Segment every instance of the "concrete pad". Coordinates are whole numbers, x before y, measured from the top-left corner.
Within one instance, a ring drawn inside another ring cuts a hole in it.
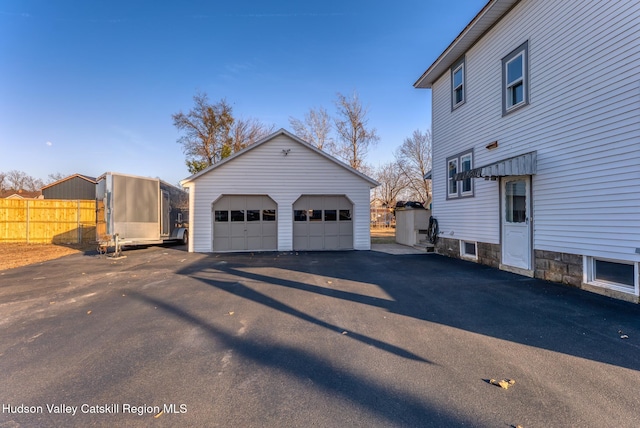
[[[371,244],[371,251],[381,252],[386,254],[399,255],[424,254],[428,253],[422,249],[418,249],[413,247],[395,243],[396,244]]]

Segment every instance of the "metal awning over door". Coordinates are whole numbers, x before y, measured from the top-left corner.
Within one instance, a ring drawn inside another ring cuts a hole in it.
[[[511,176],[534,175],[537,171],[537,152],[533,151],[528,153],[498,161],[488,165],[457,173],[453,177],[455,181],[464,180],[470,178],[477,178],[494,179],[498,177]]]

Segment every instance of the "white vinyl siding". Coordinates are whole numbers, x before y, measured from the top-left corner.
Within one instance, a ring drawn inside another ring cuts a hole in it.
[[[635,249],[640,248],[640,51],[640,34],[637,30],[640,10],[633,1],[583,2],[578,9],[573,2],[539,2],[526,0],[519,3],[465,54],[467,67],[474,69],[467,77],[467,107],[451,112],[451,73],[446,73],[435,82],[432,89],[432,121],[434,165],[445,165],[449,157],[473,146],[475,168],[537,149],[538,173],[532,177],[533,229],[534,249],[601,257],[613,260],[640,261]],[[434,196],[433,215],[438,219],[442,237],[500,244],[498,182],[475,179],[474,198],[447,200],[446,168],[433,169]],[[502,58],[528,40],[529,70],[529,106],[502,116]],[[498,148],[489,151],[484,146],[498,140]]]
[[[277,243],[279,251],[290,251],[293,247],[293,203],[302,195],[345,195],[353,204],[353,228],[354,239],[353,248],[359,250],[370,250],[369,215],[369,205],[370,183],[355,174],[295,141],[285,135],[281,135],[202,175],[187,184],[190,190],[191,236],[190,251],[201,252],[212,252],[212,203],[222,195],[267,195],[276,202],[278,208],[277,217],[278,230]]]

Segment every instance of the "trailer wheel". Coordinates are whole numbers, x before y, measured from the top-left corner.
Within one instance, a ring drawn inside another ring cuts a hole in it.
[[[185,230],[183,235],[182,238],[182,244],[184,245],[188,245],[188,230]]]

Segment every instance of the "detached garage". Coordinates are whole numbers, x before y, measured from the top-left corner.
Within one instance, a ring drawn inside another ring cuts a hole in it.
[[[369,201],[370,189],[377,186],[377,182],[302,140],[282,129],[226,159],[182,181],[182,185],[189,189],[190,234],[189,251],[194,252],[325,250],[370,250],[369,213]]]

